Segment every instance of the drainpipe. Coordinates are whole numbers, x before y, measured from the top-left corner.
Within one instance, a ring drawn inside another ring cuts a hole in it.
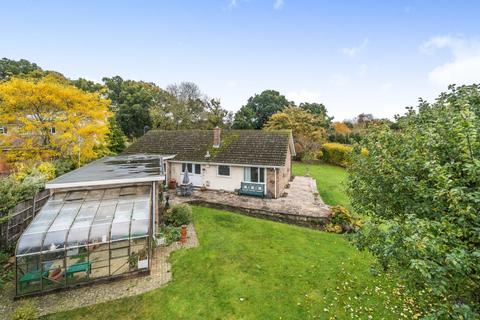
[[[277,172],[276,168],[274,168],[274,191],[275,195],[274,198],[277,198],[277,175],[276,171]]]

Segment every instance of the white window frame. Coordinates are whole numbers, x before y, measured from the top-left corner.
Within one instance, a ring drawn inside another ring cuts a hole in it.
[[[245,167],[244,170],[244,175],[243,179],[244,182],[253,183],[266,184],[267,176],[266,177],[267,169],[268,168],[262,167],[255,167],[251,166],[253,167]],[[258,174],[259,179],[257,180],[260,180],[260,173],[262,168],[263,170],[263,182],[259,181],[251,181],[251,174],[250,175],[250,180],[249,182],[246,178],[247,174],[246,173],[248,169],[251,173],[251,171],[252,168],[256,168],[259,171]]]
[[[0,126],[0,134],[2,134],[6,135],[8,132],[8,128],[5,126]]]
[[[51,134],[56,134],[56,128],[54,127],[50,127],[50,131],[49,129],[50,133]]]
[[[218,165],[217,168],[217,176],[220,177],[231,177],[231,166],[227,165]],[[229,174],[227,175],[220,174],[220,167],[227,167],[229,171]]]
[[[182,163],[181,166],[181,171],[182,175],[185,171],[184,168],[185,165],[187,169],[189,174],[194,175],[201,175],[202,171],[202,169],[201,164],[195,163]],[[197,165],[198,166],[199,170],[200,168],[199,173],[195,173]],[[191,171],[189,170],[188,169],[189,164],[191,167]]]

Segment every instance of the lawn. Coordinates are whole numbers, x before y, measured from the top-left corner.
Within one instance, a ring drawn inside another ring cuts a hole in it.
[[[345,182],[347,178],[347,173],[345,169],[340,167],[324,164],[308,164],[297,162],[293,162],[293,175],[304,175],[309,174],[316,180],[318,192],[325,203],[329,205],[341,205],[348,208],[350,207],[350,203],[348,197],[345,192]]]
[[[49,319],[259,319],[328,319],[335,316],[339,319],[349,319],[356,316],[362,319],[372,318],[400,319],[399,311],[405,311],[400,292],[393,280],[385,275],[373,276],[370,271],[371,257],[366,253],[357,251],[342,236],[274,222],[262,220],[218,210],[194,207],[194,222],[200,241],[200,247],[176,251],[171,258],[173,274],[173,281],[164,287],[139,296],[110,302],[50,316]],[[409,312],[405,317],[412,318]]]

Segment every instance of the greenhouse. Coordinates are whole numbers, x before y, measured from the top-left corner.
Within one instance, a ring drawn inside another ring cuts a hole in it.
[[[53,180],[50,186],[57,186],[61,182],[64,188],[54,189],[50,198],[22,235],[17,244],[16,255],[16,296],[41,293],[131,274],[150,271],[151,261],[151,240],[156,211],[155,200],[157,184],[161,177],[161,166],[157,166],[158,172],[150,182],[135,180],[135,175],[142,174],[139,166],[128,161],[129,169],[135,172],[124,176],[131,181],[121,184],[110,184],[105,177],[100,185],[84,187],[68,188],[79,183],[75,171],[68,178],[60,177],[58,181]],[[97,163],[82,171],[95,170],[106,163]],[[118,177],[113,170],[112,177],[117,181]],[[152,165],[147,165],[149,171]],[[140,166],[145,168],[145,163]]]

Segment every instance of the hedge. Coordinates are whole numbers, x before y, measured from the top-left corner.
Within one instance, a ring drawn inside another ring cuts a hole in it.
[[[322,160],[327,163],[343,167],[347,166],[350,160],[353,148],[351,146],[338,143],[326,143],[322,145]]]

